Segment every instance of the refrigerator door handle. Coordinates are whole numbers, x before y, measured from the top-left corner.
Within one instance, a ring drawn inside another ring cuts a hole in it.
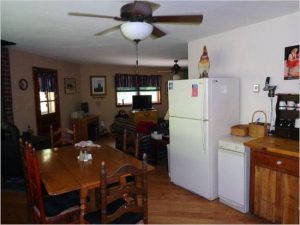
[[[204,118],[205,108],[204,110],[205,106],[205,91],[206,93],[205,89],[205,85],[202,86],[204,87],[203,90],[202,105],[202,113],[201,117],[203,121],[205,117]]]
[[[204,121],[208,121],[208,119],[206,113],[206,108],[207,104],[206,99],[206,85],[203,85],[204,89],[203,87],[203,92],[202,107],[202,120]]]
[[[203,87],[203,91],[202,108],[202,129],[203,133],[202,134],[202,141],[203,153],[206,153],[206,139],[205,126],[205,122],[209,120],[206,117],[206,112],[205,114],[206,108],[206,85],[203,85],[204,89]]]
[[[202,131],[203,129],[202,137],[202,141],[203,153],[206,153],[206,140],[205,135],[206,137],[205,132],[205,124],[203,120],[202,125]]]

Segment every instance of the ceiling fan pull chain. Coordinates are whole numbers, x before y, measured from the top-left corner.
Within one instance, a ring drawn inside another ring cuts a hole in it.
[[[134,40],[136,48],[136,71],[135,72],[137,76],[138,73],[138,46],[139,40]]]

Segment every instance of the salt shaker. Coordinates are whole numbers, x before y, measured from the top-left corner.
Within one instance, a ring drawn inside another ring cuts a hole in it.
[[[87,161],[88,159],[87,151],[84,151],[84,161]]]
[[[83,159],[83,154],[81,150],[80,151],[79,156],[79,160],[82,161]]]

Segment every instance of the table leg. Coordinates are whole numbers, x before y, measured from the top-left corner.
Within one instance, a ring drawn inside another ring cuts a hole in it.
[[[88,192],[87,188],[81,188],[80,191],[80,224],[85,224],[84,218],[86,207],[86,201]]]

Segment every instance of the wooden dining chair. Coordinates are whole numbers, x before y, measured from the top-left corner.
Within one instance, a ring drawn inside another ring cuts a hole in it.
[[[128,130],[124,129],[123,138],[123,150],[124,152],[133,156],[136,158],[139,158],[139,134],[137,133],[127,133],[127,131]]]
[[[108,223],[119,224],[133,224],[142,222],[146,224],[148,223],[147,192],[147,171],[146,154],[144,153],[143,158],[142,170],[128,164],[121,167],[115,171],[112,175],[108,175],[105,162],[102,161],[101,166],[101,199],[100,201],[101,209],[94,212],[89,212],[84,215],[85,222],[96,224],[104,224]],[[125,174],[130,174],[135,177],[133,181],[125,183],[119,182],[117,186],[112,184],[116,184],[116,180],[121,179]]]
[[[46,190],[43,186],[40,178],[40,174],[38,161],[36,153],[34,148],[29,147],[28,149],[25,149],[26,153],[27,164],[29,185],[32,211],[33,215],[33,223],[79,223],[80,210],[79,193],[75,191],[55,196],[51,196],[47,194]]]
[[[70,129],[61,127],[54,131],[52,125],[50,125],[50,132],[51,146],[52,148],[56,147],[60,147],[66,145],[71,145],[76,143],[75,125],[73,123],[72,130]]]
[[[26,158],[27,158],[25,154],[27,153],[29,148],[30,148],[30,145],[27,141],[24,143],[22,138],[20,138],[19,141],[19,148],[22,164],[24,176],[24,180],[26,189],[26,191],[27,211],[27,216],[28,222],[32,222],[31,214],[32,215],[33,215],[31,211],[32,207],[32,201],[30,189],[28,173],[28,167]]]

